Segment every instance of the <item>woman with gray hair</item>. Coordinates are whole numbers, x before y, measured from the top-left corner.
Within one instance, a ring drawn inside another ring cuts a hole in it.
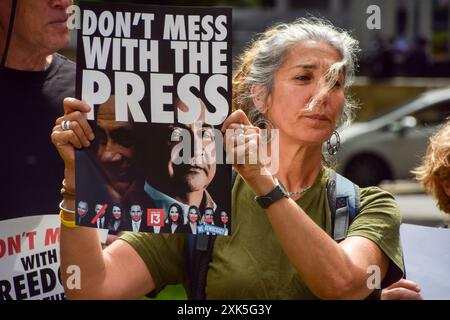
[[[392,195],[376,187],[359,189],[359,212],[348,228],[345,239],[337,243],[332,236],[333,223],[327,196],[327,184],[329,172],[322,155],[322,144],[327,143],[329,154],[335,154],[339,146],[329,141],[339,125],[350,121],[354,105],[346,94],[355,71],[357,43],[348,33],[318,19],[301,19],[289,24],[282,24],[269,29],[245,51],[233,80],[233,102],[236,109],[223,124],[223,129],[237,129],[242,132],[232,138],[237,145],[228,146],[235,156],[243,150],[248,158],[254,151],[255,142],[264,138],[261,128],[274,129],[276,133],[268,145],[278,143],[279,153],[270,155],[272,161],[279,156],[278,172],[270,172],[266,159],[258,159],[257,163],[233,165],[238,174],[232,193],[232,224],[233,234],[229,237],[218,237],[215,241],[206,286],[206,299],[363,299],[371,296],[375,288],[389,285],[400,279],[403,273],[402,254],[399,237],[400,213]],[[62,227],[61,232],[61,255],[63,267],[72,264],[78,264],[83,271],[81,290],[66,290],[67,298],[134,298],[152,291],[158,292],[168,284],[181,283],[188,279],[185,264],[185,241],[183,237],[127,233],[102,252],[99,246],[95,247],[95,230]],[[66,185],[74,188],[73,163],[73,141],[68,131],[60,131],[57,126],[52,138],[66,164]],[[88,107],[81,102],[71,100],[66,103],[66,110],[88,112]],[[74,132],[82,142],[88,137],[82,132]],[[87,121],[79,116],[80,126],[86,127]],[[69,200],[63,205],[70,209],[74,206]]]

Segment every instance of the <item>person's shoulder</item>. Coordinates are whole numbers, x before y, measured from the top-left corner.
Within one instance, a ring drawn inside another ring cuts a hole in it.
[[[76,66],[75,62],[69,59],[63,55],[59,53],[54,53],[53,57],[55,60],[55,61],[61,70],[62,69],[66,71],[68,70],[73,71],[75,71],[76,67]]]
[[[328,181],[330,177],[330,173],[333,172],[337,174],[335,170],[326,166],[323,165],[321,169],[317,178],[316,179],[315,183],[319,183],[321,188],[326,188],[327,186]]]
[[[48,70],[46,86],[47,86],[49,92],[53,92],[53,95],[57,102],[56,107],[59,111],[62,107],[62,102],[65,97],[75,97],[75,91],[76,67],[74,62],[70,60],[58,53],[54,53],[52,63]]]
[[[377,199],[382,199],[390,202],[391,201],[395,203],[395,197],[389,192],[377,186],[371,186],[367,187],[359,187],[361,201],[373,201]]]
[[[53,55],[56,60],[61,62],[61,63],[65,64],[69,66],[75,67],[76,66],[75,62],[71,60],[65,56],[59,53],[54,53]]]
[[[387,286],[401,278],[403,273],[403,264],[401,246],[399,236],[399,230],[401,222],[401,216],[400,211],[394,196],[390,193],[378,187],[373,186],[371,187],[360,188],[360,209],[358,214],[349,227],[348,236],[358,236],[366,238],[376,243],[392,262],[391,266],[382,284],[383,287]]]
[[[372,186],[370,187],[360,188],[360,212],[388,216],[396,223],[400,224],[401,218],[399,207],[394,197],[391,193],[376,186]]]

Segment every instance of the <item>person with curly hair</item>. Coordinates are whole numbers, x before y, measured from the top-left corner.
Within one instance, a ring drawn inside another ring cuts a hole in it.
[[[444,212],[450,214],[450,120],[447,121],[440,130],[431,137],[425,156],[421,165],[416,168],[413,172],[418,180],[423,184],[427,191],[431,192],[437,201],[438,207]]]

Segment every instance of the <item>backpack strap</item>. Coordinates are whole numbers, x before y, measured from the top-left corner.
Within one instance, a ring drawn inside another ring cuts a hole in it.
[[[202,234],[198,235],[190,234],[186,236],[186,261],[188,276],[188,293],[189,299],[196,300],[205,300],[205,295],[206,281],[209,264],[212,258],[213,247],[216,236]]]
[[[186,236],[186,261],[188,276],[188,295],[191,300],[203,300],[207,297],[205,292],[207,275],[209,264],[212,259],[212,252],[216,236],[203,234],[197,235],[190,234]],[[234,186],[238,173],[232,168],[232,173],[231,186]]]
[[[341,241],[346,237],[349,226],[359,212],[360,204],[360,200],[359,187],[348,179],[337,173],[330,168],[327,183],[327,194],[331,215],[333,239],[336,241]]]
[[[205,300],[206,296],[205,292],[208,268],[211,261],[213,248],[216,236],[203,234],[198,235],[188,234],[186,237],[186,262],[188,278],[188,298],[194,300]],[[233,187],[235,183],[238,173],[232,168],[232,173],[231,186]]]

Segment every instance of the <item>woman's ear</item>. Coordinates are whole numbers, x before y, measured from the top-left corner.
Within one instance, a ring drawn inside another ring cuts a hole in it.
[[[264,114],[266,110],[266,91],[264,87],[260,85],[254,84],[256,85],[252,85],[251,90],[250,89],[253,103],[255,106],[259,111],[260,112]]]

